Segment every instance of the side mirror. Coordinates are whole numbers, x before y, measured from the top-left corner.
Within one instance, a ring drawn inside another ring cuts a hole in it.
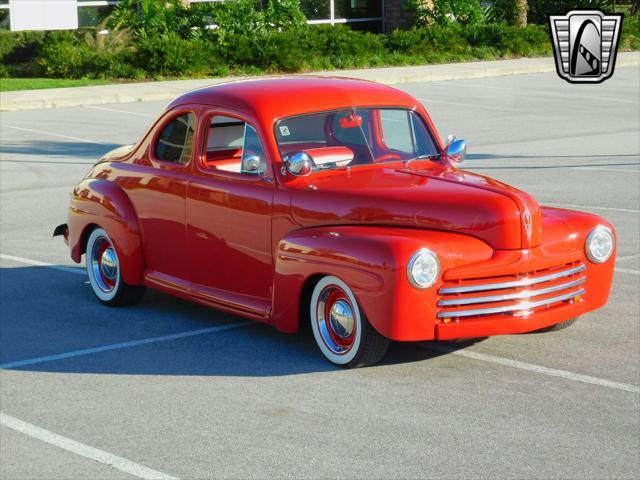
[[[284,157],[283,174],[285,170],[291,174],[297,176],[305,176],[310,174],[313,170],[314,162],[310,155],[303,151],[299,152],[296,152]]]
[[[261,173],[262,161],[261,157],[255,154],[251,154],[242,160],[242,172],[244,173],[257,174]]]
[[[456,163],[460,163],[464,160],[466,153],[466,144],[464,140],[460,139],[453,139],[447,146],[445,150],[445,155],[447,159],[451,161]]]

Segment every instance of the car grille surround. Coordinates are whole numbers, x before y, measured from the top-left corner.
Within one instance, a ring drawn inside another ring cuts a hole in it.
[[[586,266],[578,261],[544,269],[516,274],[479,278],[448,280],[438,289],[437,318],[444,323],[484,319],[490,316],[522,317],[570,303],[582,301],[586,292]]]

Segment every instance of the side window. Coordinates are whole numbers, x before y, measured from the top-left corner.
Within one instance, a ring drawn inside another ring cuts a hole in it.
[[[413,153],[416,151],[415,146],[415,140],[413,132],[413,126],[411,120],[411,113],[406,110],[397,109],[393,110],[380,109],[380,117],[383,134],[384,143],[389,149],[407,153]]]
[[[261,175],[265,173],[266,169],[265,153],[259,139],[257,132],[254,127],[248,124],[245,124],[245,131],[241,171],[242,173],[251,174],[256,174]]]
[[[191,157],[193,149],[193,145],[195,118],[194,114],[190,113],[186,113],[176,117],[167,124],[162,131],[155,146],[155,154],[157,158],[163,161],[184,164],[188,163]]]
[[[259,175],[266,172],[266,157],[255,128],[249,124],[236,118],[217,115],[212,118],[207,136],[206,153],[203,166],[208,169],[215,170],[220,170],[237,173]]]

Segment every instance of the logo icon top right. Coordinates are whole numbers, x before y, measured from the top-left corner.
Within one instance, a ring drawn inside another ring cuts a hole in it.
[[[564,15],[549,15],[549,21],[557,72],[560,77],[571,83],[600,83],[612,76],[614,70],[619,40],[619,35],[622,23],[622,14],[614,14],[606,15],[602,12],[597,10],[573,10]]]

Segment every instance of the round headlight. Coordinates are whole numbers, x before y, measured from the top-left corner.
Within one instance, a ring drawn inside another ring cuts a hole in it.
[[[615,241],[612,231],[607,226],[599,225],[591,231],[586,240],[585,247],[586,254],[590,261],[597,263],[602,263],[609,259],[614,249]]]
[[[407,267],[407,274],[410,284],[416,288],[423,289],[432,286],[438,278],[440,270],[439,260],[436,254],[427,249],[421,249],[412,255]]]

